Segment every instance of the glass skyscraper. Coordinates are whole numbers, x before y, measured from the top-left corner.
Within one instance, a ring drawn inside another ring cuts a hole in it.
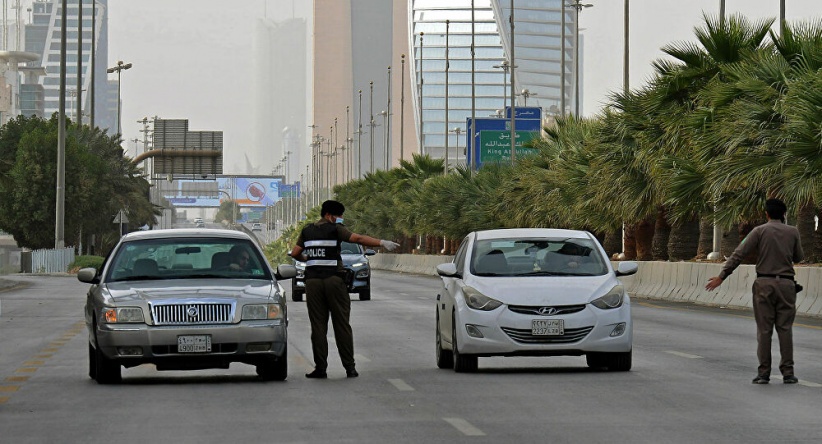
[[[61,9],[59,0],[37,0],[32,3],[31,20],[26,26],[25,37],[25,50],[42,56],[40,62],[29,62],[28,67],[42,66],[45,70],[45,75],[41,78],[42,86],[42,114],[47,118],[59,110]],[[107,31],[107,0],[96,0],[97,27],[96,31],[95,102],[95,126],[116,131],[116,97],[112,108],[110,95],[111,87],[106,75],[108,46]],[[67,18],[66,115],[73,120],[77,121],[76,108],[77,70],[78,46],[78,0],[68,0]],[[90,68],[92,29],[92,0],[84,0],[82,15],[82,79],[83,113],[88,115],[91,81]],[[27,113],[38,114],[32,110],[27,109]],[[38,102],[28,101],[28,106]],[[83,121],[89,121],[87,115]],[[113,86],[116,92],[116,82]]]
[[[409,45],[413,53],[411,77],[417,82],[413,89],[416,120],[419,126],[419,113],[422,112],[422,137],[423,151],[435,158],[445,158],[446,137],[448,137],[448,156],[452,161],[465,162],[466,120],[472,113],[472,78],[471,45],[474,39],[474,87],[475,114],[478,118],[500,115],[506,105],[510,106],[511,75],[507,65],[510,60],[510,0],[409,0]],[[544,114],[557,114],[562,106],[562,24],[563,4],[561,0],[514,0],[515,60],[516,106],[542,107]],[[572,108],[575,13],[573,8],[565,7],[565,111]],[[447,119],[445,114],[446,104],[446,68],[448,72]],[[446,49],[446,21],[450,22],[448,26]],[[474,8],[472,29],[472,2]]]

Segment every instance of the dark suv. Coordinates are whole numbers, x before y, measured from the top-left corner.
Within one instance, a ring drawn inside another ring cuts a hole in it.
[[[372,249],[363,250],[362,246],[356,243],[342,242],[341,247],[341,255],[344,267],[348,270],[353,273],[354,277],[352,281],[348,286],[349,293],[359,293],[359,299],[363,301],[371,299],[370,286],[370,266],[367,257],[377,253]],[[292,301],[302,301],[305,290],[305,283],[304,278],[305,262],[296,261],[297,276],[292,279]]]

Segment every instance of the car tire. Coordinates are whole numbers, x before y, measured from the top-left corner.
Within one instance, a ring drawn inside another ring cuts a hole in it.
[[[359,300],[364,301],[372,300],[371,299],[371,294],[370,289],[365,289],[367,290],[361,290],[359,293]]]
[[[88,374],[91,380],[96,380],[97,375],[96,372],[96,360],[95,351],[92,345],[89,342],[88,347],[88,358],[89,370]]]
[[[287,377],[287,348],[285,348],[283,354],[278,358],[273,358],[262,364],[258,364],[256,367],[257,374],[265,381],[284,381]]]
[[[113,384],[121,382],[122,378],[121,373],[121,365],[115,361],[108,358],[103,354],[98,345],[96,348],[89,345],[89,352],[94,354],[90,358],[90,365],[93,360],[94,368],[90,370],[90,374],[93,373],[98,384]]]
[[[436,322],[436,357],[437,367],[441,369],[451,369],[454,365],[454,358],[452,350],[446,350],[442,347],[441,332],[439,313],[437,311]]]
[[[632,351],[627,352],[619,353],[609,353],[605,354],[606,366],[609,371],[629,371],[632,366]]]
[[[452,318],[452,333],[453,355],[454,371],[460,373],[474,373],[478,368],[478,357],[476,356],[461,354],[458,348],[458,343],[456,331],[456,323],[455,318]]]
[[[594,352],[585,354],[587,366],[593,369],[598,369],[602,368],[607,367],[607,362],[603,353],[595,353]]]
[[[299,291],[296,291],[292,290],[292,301],[299,302],[301,302],[303,299],[303,292]]]

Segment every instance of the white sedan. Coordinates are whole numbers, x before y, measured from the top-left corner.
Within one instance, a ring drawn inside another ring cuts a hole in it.
[[[615,271],[595,236],[585,231],[554,229],[527,228],[523,229],[502,229],[472,232],[464,238],[453,261],[436,267],[443,283],[437,297],[436,322],[436,355],[438,368],[452,368],[458,372],[474,372],[478,365],[478,357],[497,356],[586,356],[588,366],[616,371],[629,371],[632,364],[632,328],[630,299],[618,277],[637,273],[637,262],[621,262]]]

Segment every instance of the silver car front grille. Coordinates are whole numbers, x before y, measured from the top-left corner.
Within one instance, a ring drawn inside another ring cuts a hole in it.
[[[558,344],[575,342],[581,340],[592,331],[593,326],[578,328],[564,328],[564,335],[546,336],[536,336],[531,334],[531,329],[518,329],[502,327],[502,330],[512,339],[517,342],[531,344]]]
[[[212,324],[226,324],[231,323],[234,317],[234,309],[233,304],[227,303],[198,303],[151,304],[152,317],[155,325],[189,325]]]

